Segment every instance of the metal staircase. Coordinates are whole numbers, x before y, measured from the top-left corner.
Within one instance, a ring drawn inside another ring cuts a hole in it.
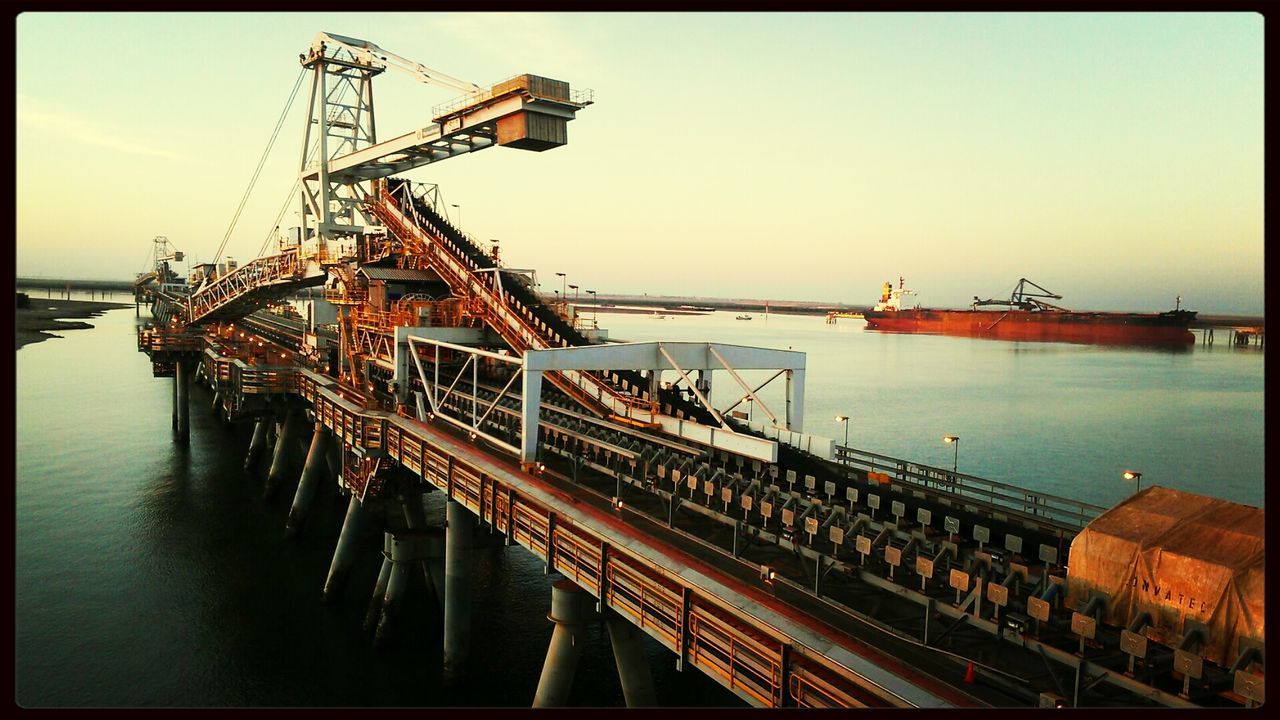
[[[371,200],[372,211],[394,236],[404,243],[406,252],[427,258],[429,266],[446,282],[455,295],[478,299],[486,313],[486,322],[517,352],[586,344],[585,338],[561,324],[549,322],[511,289],[503,286],[500,270],[492,260],[410,195],[405,184],[390,183]],[[576,371],[557,371],[546,374],[551,383],[598,417],[616,416],[642,423],[654,423],[657,410],[652,399],[622,392],[595,375]]]

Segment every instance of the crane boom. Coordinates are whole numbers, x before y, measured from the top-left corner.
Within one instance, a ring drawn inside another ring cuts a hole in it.
[[[483,90],[480,86],[456,78],[385,50],[370,41],[324,32],[318,32],[312,43],[312,52],[323,54],[327,45],[332,44],[348,49],[360,62],[379,68],[390,67],[407,74],[424,83],[440,85],[465,94],[479,93]]]

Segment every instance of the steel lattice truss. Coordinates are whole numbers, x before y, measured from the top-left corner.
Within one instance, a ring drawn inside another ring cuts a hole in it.
[[[240,267],[199,290],[191,296],[188,323],[194,324],[243,316],[267,301],[309,285],[322,284],[326,275],[318,266],[303,259],[296,248],[280,254],[259,258]]]

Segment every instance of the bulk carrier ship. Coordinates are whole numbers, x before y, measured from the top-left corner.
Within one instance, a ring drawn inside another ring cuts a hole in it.
[[[1195,339],[1188,327],[1198,313],[1180,309],[1180,298],[1174,311],[1158,313],[1083,312],[1070,310],[1051,304],[1046,300],[1062,298],[1025,278],[1020,279],[1009,298],[981,300],[976,296],[970,310],[902,308],[902,297],[916,294],[904,288],[901,276],[898,289],[885,282],[879,303],[865,314],[868,329],[893,332],[942,334],[1008,340],[1113,344],[1189,344]]]

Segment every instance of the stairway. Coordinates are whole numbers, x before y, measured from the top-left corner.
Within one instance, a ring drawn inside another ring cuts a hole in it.
[[[497,279],[496,262],[426,204],[410,194],[406,180],[388,180],[386,191],[370,201],[373,211],[410,252],[422,255],[456,295],[477,297],[487,310],[486,322],[514,349],[518,351],[589,345],[587,338],[549,308],[524,284],[513,279],[501,282]],[[647,423],[654,421],[654,410],[648,397],[648,388],[637,372],[614,372],[609,380],[596,373],[564,371],[547,373],[547,380],[598,416],[616,415]],[[626,394],[619,387],[631,389],[634,394]]]

